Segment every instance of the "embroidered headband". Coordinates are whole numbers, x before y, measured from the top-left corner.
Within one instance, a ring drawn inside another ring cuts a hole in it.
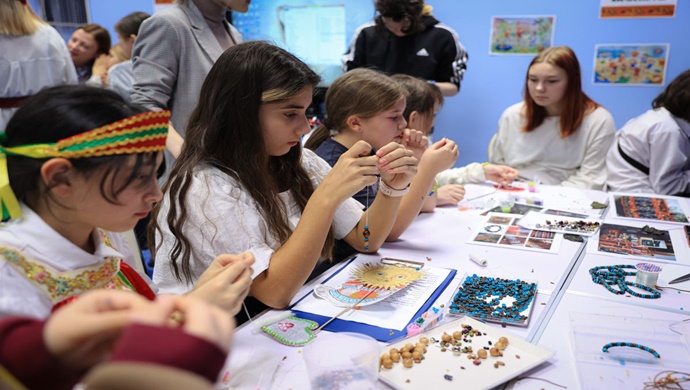
[[[20,206],[10,186],[6,155],[20,156],[37,159],[60,157],[70,159],[157,152],[165,149],[170,111],[156,111],[138,114],[95,129],[60,140],[55,143],[35,144],[7,147],[1,146],[4,140],[0,140],[0,200],[3,221],[21,216]]]

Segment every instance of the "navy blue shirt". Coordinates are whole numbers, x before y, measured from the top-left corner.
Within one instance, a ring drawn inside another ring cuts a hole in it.
[[[341,155],[346,152],[348,148],[329,137],[320,145],[314,150],[316,154],[327,162],[332,167],[336,164]],[[354,195],[353,198],[365,206],[365,209],[369,207],[373,202],[378,190],[378,183],[373,184],[373,185],[365,187]]]

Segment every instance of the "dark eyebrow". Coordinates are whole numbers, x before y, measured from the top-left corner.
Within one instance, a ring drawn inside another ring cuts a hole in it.
[[[284,106],[280,107],[280,109],[305,109],[306,107],[296,104],[291,104]]]

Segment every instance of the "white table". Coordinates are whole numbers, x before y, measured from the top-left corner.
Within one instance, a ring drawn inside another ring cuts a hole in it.
[[[433,213],[420,215],[397,242],[386,243],[376,255],[358,255],[377,262],[382,256],[427,262],[434,266],[458,269],[456,278],[438,299],[437,304],[449,302],[465,272],[538,281],[538,292],[529,326],[525,327],[510,326],[503,330],[513,332],[519,337],[557,351],[556,358],[533,371],[530,376],[548,379],[571,388],[577,388],[577,373],[568,353],[567,322],[570,310],[591,311],[608,311],[610,307],[625,308],[631,304],[630,298],[620,298],[620,302],[601,286],[586,280],[592,264],[605,265],[605,261],[587,256],[584,244],[564,240],[558,254],[467,244],[468,239],[484,218],[474,211],[461,211],[455,207],[442,207]],[[239,384],[238,388],[309,389],[308,377],[302,357],[302,348],[285,346],[260,333],[254,333],[251,324],[246,324],[237,331],[229,363],[231,381]],[[544,202],[544,207],[581,212],[589,207],[592,201],[606,202],[608,195],[602,192],[543,186],[539,186],[536,194],[525,192],[510,194],[522,197],[539,196]],[[491,204],[505,195],[486,185],[467,185],[467,199],[460,206],[476,207]],[[638,310],[649,311],[651,316],[677,319],[687,317],[678,310],[678,301],[670,298],[655,304],[633,306]],[[523,380],[509,385],[521,388],[556,388],[545,382],[530,380]],[[339,267],[335,267],[305,286],[295,298],[295,302]],[[480,254],[488,260],[488,267],[481,267],[468,259],[469,252]],[[686,301],[690,311],[690,300],[683,296]],[[612,263],[621,263],[609,258]]]

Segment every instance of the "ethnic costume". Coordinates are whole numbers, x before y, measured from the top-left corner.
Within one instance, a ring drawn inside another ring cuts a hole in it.
[[[90,290],[101,288],[134,291],[150,299],[155,299],[155,293],[148,284],[146,277],[138,274],[130,265],[135,263],[122,234],[109,233],[96,228],[92,233],[92,240],[95,249],[93,253],[88,253],[57,232],[29,207],[17,200],[10,186],[7,168],[7,155],[41,159],[60,157],[71,159],[153,152],[161,151],[165,146],[169,111],[160,112],[139,114],[96,129],[48,144],[5,146],[0,146],[0,196],[4,225],[0,227],[0,317],[8,315],[22,315],[45,318],[55,309]]]

